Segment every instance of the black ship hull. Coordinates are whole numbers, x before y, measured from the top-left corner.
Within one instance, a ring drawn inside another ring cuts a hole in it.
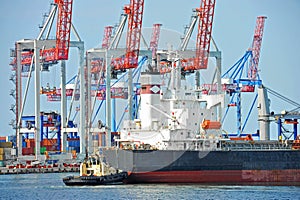
[[[221,184],[234,184],[277,185],[300,185],[300,151],[296,150],[252,150],[230,151],[221,151],[167,150],[158,150],[154,151],[148,150],[134,150],[106,149],[104,152],[107,162],[114,167],[129,172],[129,176],[124,181],[128,183],[198,183]]]
[[[85,186],[83,185],[89,186],[102,185],[115,184],[122,183],[123,180],[128,176],[127,172],[120,172],[120,173],[103,176],[68,176],[62,179],[66,186]]]

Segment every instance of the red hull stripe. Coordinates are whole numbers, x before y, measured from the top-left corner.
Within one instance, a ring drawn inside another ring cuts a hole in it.
[[[127,183],[196,183],[219,184],[228,184],[267,185],[300,185],[300,170],[294,169],[289,170],[218,170],[212,171],[207,170],[201,171],[168,171],[146,172],[137,172],[139,173],[134,172],[130,173],[129,177],[124,181]]]

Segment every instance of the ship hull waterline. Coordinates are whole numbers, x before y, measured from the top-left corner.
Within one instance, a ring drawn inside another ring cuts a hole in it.
[[[132,184],[139,183],[161,183],[196,184],[201,184],[224,185],[300,185],[300,170],[239,170],[233,170],[209,171],[205,170],[203,171],[168,171],[146,172],[130,173],[129,178],[124,179],[124,183]]]

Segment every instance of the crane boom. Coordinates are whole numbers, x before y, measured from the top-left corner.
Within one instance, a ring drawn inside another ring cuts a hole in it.
[[[144,7],[144,0],[131,0],[130,6],[126,6],[125,9],[125,13],[129,14],[128,23],[128,31],[126,43],[126,56],[124,66],[125,69],[134,68],[136,68],[138,64],[138,60],[140,43],[142,24],[143,13]]]
[[[152,33],[150,44],[150,50],[152,50],[152,59],[155,59],[156,58],[156,54],[158,46],[159,37],[160,33],[160,29],[162,25],[163,24],[153,24]]]
[[[197,9],[199,15],[198,28],[196,47],[196,57],[194,58],[183,59],[182,61],[182,65],[183,71],[195,72],[194,71],[194,70],[205,69],[207,69],[209,53],[212,28],[214,13],[215,4],[215,0],[202,0],[200,6],[201,7]]]
[[[250,67],[248,73],[248,78],[252,80],[256,80],[257,78],[258,65],[260,56],[260,52],[263,35],[264,25],[265,19],[268,17],[262,16],[258,16],[256,22],[256,26],[253,39],[252,48],[252,57],[253,57],[250,62]]]
[[[126,16],[125,21],[128,17],[128,29],[126,41],[126,51],[125,56],[119,57],[112,59],[111,63],[112,69],[113,72],[124,71],[127,69],[136,68],[138,65],[138,61],[140,42],[142,25],[142,21],[144,6],[144,0],[131,0],[130,5],[126,5],[124,8],[124,12],[125,12],[124,16]]]
[[[111,42],[108,49],[115,49],[117,48],[122,34],[125,26],[126,20],[127,22],[128,15],[126,14],[121,14],[121,17],[120,22],[117,27],[114,28],[117,30],[115,30],[113,35],[112,38]]]
[[[212,27],[214,12],[215,4],[215,0],[202,0],[201,3],[200,10],[200,14],[198,26],[198,30],[196,47],[196,51],[195,68],[198,69],[206,69],[208,64],[208,60],[209,54],[211,35],[212,31]]]
[[[186,48],[187,46],[193,31],[197,21],[199,17],[199,15],[197,9],[193,9],[193,15],[191,17],[190,24],[187,26],[186,26],[184,35],[182,39],[181,45],[180,46],[180,50],[182,51],[186,50]]]
[[[110,45],[110,41],[112,33],[112,31],[113,27],[111,26],[106,26],[104,29],[104,34],[102,42],[102,48],[104,49],[108,49],[109,45]]]
[[[40,54],[42,58],[41,62],[45,63],[49,62],[52,63],[56,63],[56,61],[61,60],[67,60],[68,58],[69,47],[70,41],[71,19],[72,13],[72,6],[73,0],[54,0],[54,2],[58,7],[59,12],[58,13],[57,25],[56,34],[56,46],[55,48],[43,49],[40,50]],[[22,66],[23,65],[30,65],[33,53],[33,51],[25,51],[21,53],[22,58],[21,61]]]
[[[59,9],[57,22],[56,39],[56,50],[55,52],[57,61],[58,60],[67,60],[68,58],[70,39],[71,22],[72,14],[72,6],[73,0],[55,0],[55,2],[58,6],[58,11]]]

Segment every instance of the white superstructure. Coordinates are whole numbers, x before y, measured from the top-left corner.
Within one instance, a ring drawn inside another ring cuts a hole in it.
[[[224,105],[224,94],[220,93],[209,94],[204,92],[202,87],[202,89],[197,86],[190,88],[181,85],[180,66],[180,62],[173,62],[174,66],[170,74],[170,80],[168,86],[164,87],[161,82],[161,74],[158,72],[142,72],[141,77],[141,98],[139,110],[139,119],[124,121],[118,142],[132,144],[139,146],[146,146],[157,149],[183,149],[188,148],[189,142],[196,139],[211,139],[215,140],[221,138],[221,125],[219,117],[220,108]]]

